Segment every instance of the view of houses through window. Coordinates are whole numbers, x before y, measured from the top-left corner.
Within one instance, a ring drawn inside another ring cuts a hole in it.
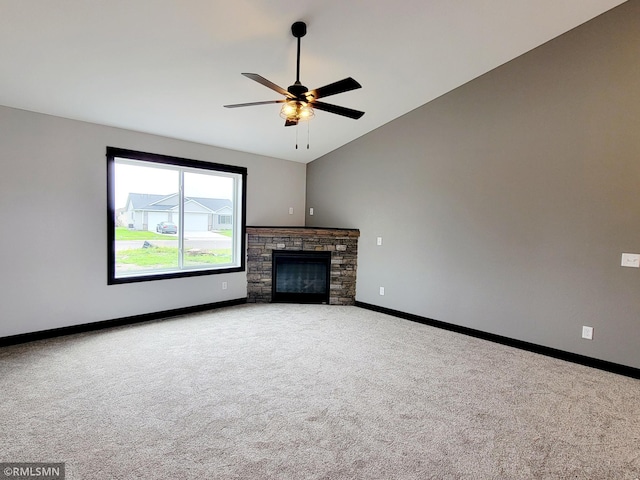
[[[119,279],[138,280],[161,278],[208,272],[215,274],[217,270],[241,267],[242,193],[244,178],[242,173],[211,167],[202,162],[188,161],[133,152],[115,152],[107,157],[111,163],[109,169],[110,202],[113,209],[113,230],[110,280],[117,284]]]

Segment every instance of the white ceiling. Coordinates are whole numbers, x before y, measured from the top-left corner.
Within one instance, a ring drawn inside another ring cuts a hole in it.
[[[345,144],[618,5],[618,0],[252,0],[0,0],[0,104],[12,107],[307,163]],[[257,73],[285,88],[295,81],[296,41],[289,30],[293,21],[306,21],[309,33],[302,39],[301,82],[311,89],[351,76],[361,83],[364,88],[326,98],[327,102],[367,112],[359,121],[319,111],[309,124],[310,150],[306,150],[307,126],[284,128],[277,104],[226,110],[221,105],[283,98],[275,92],[240,75],[245,72]],[[295,150],[297,129],[300,148]]]

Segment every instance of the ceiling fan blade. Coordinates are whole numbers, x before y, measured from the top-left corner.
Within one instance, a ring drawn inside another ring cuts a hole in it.
[[[268,80],[258,74],[252,73],[242,73],[242,75],[259,83],[285,96],[289,98],[294,98],[296,97],[283,88]]]
[[[274,100],[272,101],[265,101],[255,102],[236,104],[224,105],[225,108],[234,108],[250,106],[269,104],[285,103],[286,100]]]
[[[343,116],[354,119],[358,119],[362,117],[365,112],[360,111],[322,102],[312,102],[311,104],[312,108],[314,108]]]
[[[284,126],[286,127],[290,126],[294,126],[298,124],[298,120],[296,119],[286,119]]]
[[[313,95],[316,99],[349,91],[361,88],[361,85],[357,81],[350,77],[344,79],[322,87],[316,89],[309,92],[309,94]]]

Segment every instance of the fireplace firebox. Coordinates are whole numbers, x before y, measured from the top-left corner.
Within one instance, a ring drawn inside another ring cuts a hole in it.
[[[272,261],[273,268],[272,277],[272,302],[291,303],[305,303],[328,304],[330,296],[331,252],[289,251],[282,251],[274,250]]]

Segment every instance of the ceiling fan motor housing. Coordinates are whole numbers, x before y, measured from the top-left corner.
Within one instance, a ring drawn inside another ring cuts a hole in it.
[[[297,99],[305,101],[307,100],[304,94],[308,92],[308,91],[307,87],[300,84],[300,83],[296,82],[295,84],[288,87],[287,91],[293,95],[296,96]]]

